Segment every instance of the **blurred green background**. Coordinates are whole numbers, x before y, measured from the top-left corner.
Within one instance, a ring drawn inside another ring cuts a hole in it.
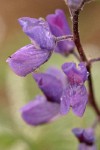
[[[34,17],[38,18],[39,17],[44,17],[50,13],[54,13],[55,9],[59,8],[64,10],[70,25],[71,25],[70,17],[68,9],[63,0],[16,0],[0,0],[0,150],[76,150],[78,145],[76,138],[72,134],[71,129],[75,127],[83,127],[87,128],[92,124],[95,119],[95,114],[92,108],[88,105],[83,118],[79,118],[74,115],[71,111],[68,115],[58,119],[52,123],[44,125],[37,127],[31,127],[24,123],[20,116],[20,108],[30,100],[32,100],[40,91],[30,75],[24,78],[19,77],[13,73],[6,62],[7,57],[21,47],[31,42],[28,38],[22,31],[17,21],[18,18],[25,16]],[[80,18],[80,25],[79,23],[81,39],[86,53],[86,55],[90,58],[100,57],[100,1],[94,1],[91,3],[86,5],[81,13]],[[100,64],[99,62],[92,65],[93,83],[94,85],[95,95],[98,105],[100,105]],[[56,65],[60,68],[61,64],[65,62],[72,61],[77,61],[72,55],[66,59],[58,54],[53,54],[52,58],[45,64],[39,69],[43,71],[50,66]],[[99,124],[96,130],[96,142],[98,150],[100,149],[100,129]]]

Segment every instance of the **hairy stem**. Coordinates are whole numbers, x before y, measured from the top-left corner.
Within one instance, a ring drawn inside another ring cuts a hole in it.
[[[73,39],[73,35],[62,35],[64,36],[55,37],[56,42],[59,42],[65,40],[72,40]]]
[[[89,89],[89,98],[91,105],[94,109],[97,115],[100,115],[100,111],[97,104],[95,100],[93,89],[92,77],[91,72],[91,67],[90,63],[87,58],[84,52],[83,48],[81,44],[79,32],[78,27],[78,22],[79,14],[81,9],[78,9],[78,10],[74,12],[73,17],[73,39],[74,41],[80,56],[81,60],[82,61],[86,63],[87,65],[87,69],[89,73],[88,83]]]
[[[90,63],[94,63],[95,62],[100,61],[100,57],[98,58],[94,58],[89,60]]]
[[[78,19],[80,11],[81,10],[78,10],[74,12],[73,21],[73,35],[74,41],[80,56],[82,61],[87,61],[87,59],[81,44],[80,39],[78,27]]]

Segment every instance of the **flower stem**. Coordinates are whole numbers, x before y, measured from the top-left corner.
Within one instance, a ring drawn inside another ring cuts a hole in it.
[[[74,41],[78,51],[81,58],[81,61],[87,61],[87,59],[81,44],[80,39],[78,28],[78,19],[80,11],[80,9],[76,11],[75,10],[73,17],[73,35]]]
[[[93,88],[92,78],[91,71],[91,65],[84,52],[83,48],[81,44],[79,32],[78,27],[78,22],[79,14],[81,9],[79,9],[75,11],[73,15],[73,39],[74,41],[80,56],[81,60],[82,61],[86,63],[87,65],[87,69],[89,73],[88,83],[89,89],[89,98],[91,105],[94,109],[97,115],[100,116],[100,111],[97,104],[95,100]]]
[[[100,57],[98,58],[94,58],[89,60],[90,63],[94,63],[95,62],[100,61]]]
[[[65,40],[72,40],[73,39],[73,35],[62,35],[64,36],[55,37],[56,42],[59,42]]]

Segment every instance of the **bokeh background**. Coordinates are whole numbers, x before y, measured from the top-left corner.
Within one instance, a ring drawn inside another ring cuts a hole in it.
[[[63,0],[16,0],[0,0],[0,150],[77,150],[78,142],[70,130],[75,127],[83,127],[87,128],[92,124],[95,119],[95,113],[91,107],[88,105],[83,118],[78,118],[71,112],[66,116],[60,118],[52,123],[44,125],[37,127],[31,127],[24,123],[20,116],[20,108],[30,100],[32,100],[40,91],[30,75],[24,78],[19,77],[13,73],[6,62],[7,57],[21,47],[31,42],[28,38],[22,31],[17,21],[18,18],[25,16],[34,17],[38,18],[39,17],[45,17],[47,14],[54,13],[55,9],[59,8],[64,10],[66,14],[69,23],[71,27],[70,15],[69,14],[68,9]],[[86,55],[90,58],[100,57],[100,1],[94,1],[91,3],[86,5],[81,13],[80,18],[80,25],[79,23],[81,39],[86,53]],[[92,67],[93,81],[95,95],[98,105],[100,105],[100,63],[96,62]],[[67,59],[63,57],[58,54],[53,54],[52,58],[38,70],[43,71],[50,66],[57,66],[60,68],[61,64],[65,62],[72,61],[78,62],[71,54]],[[96,141],[97,149],[100,150],[100,129],[99,124],[96,130]]]

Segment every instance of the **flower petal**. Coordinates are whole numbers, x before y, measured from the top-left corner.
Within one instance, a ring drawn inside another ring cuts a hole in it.
[[[23,30],[26,30],[27,27],[30,26],[34,25],[38,20],[39,19],[27,17],[21,17],[23,18],[19,18],[18,21],[21,26],[22,26]]]
[[[18,75],[21,76],[25,76],[30,73],[32,72],[48,60],[51,55],[51,52],[46,50],[37,49],[33,46],[35,45],[30,44],[28,45],[23,47],[13,54],[7,59],[7,61],[9,64],[9,65],[14,72]]]
[[[63,40],[65,41],[60,41],[57,43],[57,47],[55,48],[55,52],[59,53],[65,56],[69,54],[74,48],[74,43],[72,41],[68,40]]]
[[[46,123],[50,122],[50,121],[59,115],[59,104],[50,102],[48,102],[44,96],[38,96],[35,98],[36,99],[30,102],[25,106],[21,109],[22,117],[27,124],[35,126]]]
[[[87,128],[89,129],[84,130],[83,135],[84,139],[84,143],[86,143],[88,145],[93,145],[95,141],[95,139],[94,132],[92,128]]]
[[[36,73],[38,74],[33,74],[33,77],[37,83],[39,87],[45,95],[47,98],[47,100],[54,102],[60,103],[60,98],[62,94],[63,90],[63,85],[61,81],[55,77],[46,73]]]
[[[96,150],[95,141],[95,137],[93,128],[84,129],[80,128],[74,128],[72,131],[79,141],[80,142],[79,149],[80,150]]]
[[[72,89],[73,95],[72,95],[70,103],[71,103],[72,109],[75,114],[80,117],[82,117],[84,113],[86,106],[86,105],[88,101],[88,94],[86,89],[84,85],[82,85],[78,86],[71,87]]]
[[[46,73],[55,77],[62,82],[64,89],[66,87],[67,81],[66,76],[63,72],[63,71],[60,70],[55,67],[51,67],[47,69],[49,70],[46,71]]]
[[[47,22],[49,23],[50,27],[51,30],[54,35],[56,34],[56,36],[60,36],[61,34],[65,34],[70,35],[71,33],[68,23],[66,19],[66,17],[63,11],[64,10],[58,9],[55,11],[55,14],[51,14],[46,17]],[[59,30],[58,34],[55,29],[54,31],[54,28]]]
[[[71,35],[71,33],[70,28],[66,19],[66,17],[63,11],[59,9],[58,8],[55,12],[55,14],[51,14],[46,17],[46,19],[50,27],[52,34],[56,35],[54,36],[70,35]],[[58,45],[56,49],[55,50],[55,51],[63,54],[65,54],[69,53],[72,49],[73,51],[74,45],[73,41],[69,41],[67,40],[65,41],[61,41],[58,43],[56,44]]]
[[[61,107],[63,106],[63,110],[62,108],[60,109],[65,111],[63,112],[66,113],[67,113],[69,109],[69,107],[72,107],[73,112],[78,116],[80,116],[80,118],[83,114],[85,110],[88,99],[88,97],[86,89],[84,85],[79,85],[81,86],[75,85],[71,85],[69,84],[66,89],[65,89],[61,98]]]
[[[61,95],[61,100],[60,111],[62,115],[64,115],[68,113],[70,109],[70,100],[66,98],[68,98],[66,95],[66,90],[64,90],[62,96]]]
[[[66,63],[62,65],[62,68],[64,72],[67,76],[68,80],[71,84],[75,84],[73,83],[77,84],[76,83],[78,84],[83,83],[87,80],[89,73],[88,73],[85,65],[83,64],[85,63],[81,63],[77,66],[80,68],[76,68],[76,64],[72,62],[68,62],[70,63]]]
[[[19,21],[22,27],[24,32],[28,35],[33,42],[33,43],[36,42],[36,43],[41,49],[54,50],[55,46],[55,40],[53,35],[52,35],[47,22],[43,19],[41,18],[37,19],[33,18],[23,17],[24,18],[20,18]]]
[[[72,129],[72,131],[76,137],[77,137],[80,142],[83,142],[83,135],[84,129],[80,128],[76,128]]]
[[[80,143],[79,146],[78,150],[97,150],[97,149],[95,145],[90,146],[83,143]]]

